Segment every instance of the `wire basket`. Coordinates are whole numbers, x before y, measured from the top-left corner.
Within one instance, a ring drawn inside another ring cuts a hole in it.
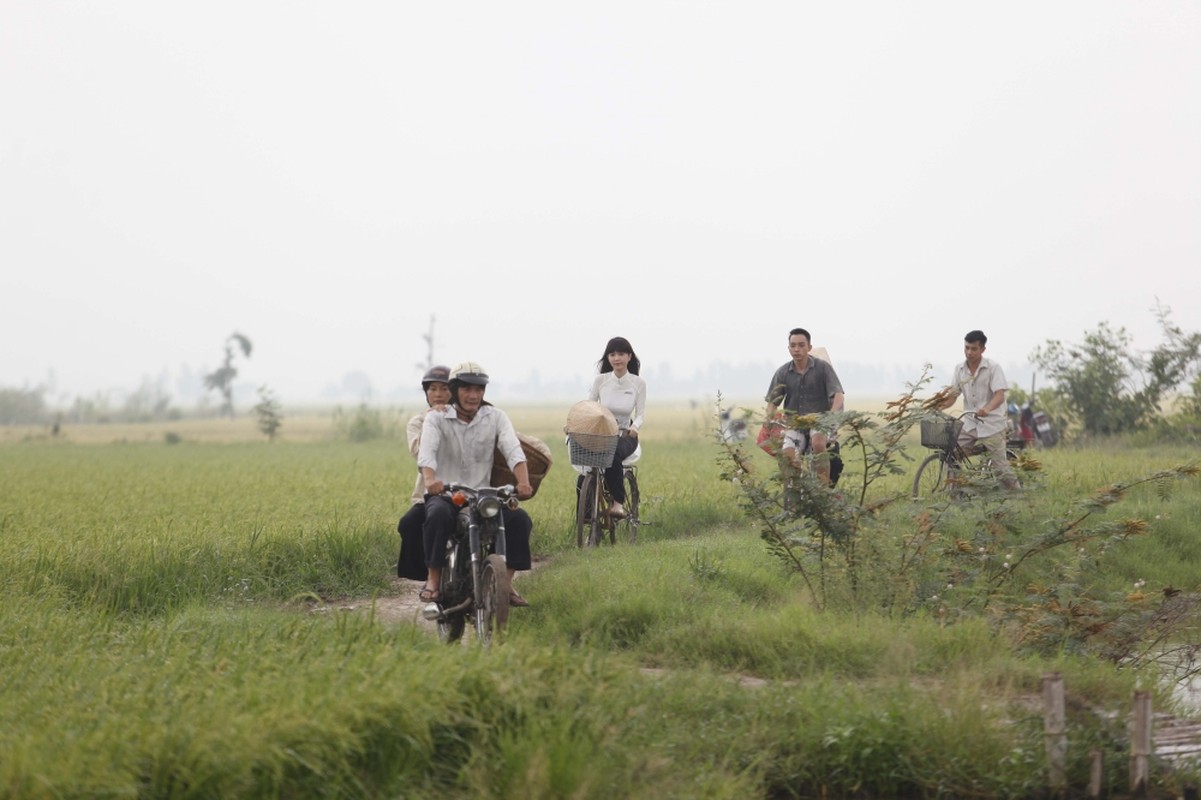
[[[920,437],[922,446],[933,449],[949,449],[955,445],[964,422],[960,419],[950,418],[951,419],[925,420],[920,421]]]
[[[607,467],[612,464],[620,435],[593,434],[583,433],[568,433],[568,440],[570,460],[573,466],[588,467]]]

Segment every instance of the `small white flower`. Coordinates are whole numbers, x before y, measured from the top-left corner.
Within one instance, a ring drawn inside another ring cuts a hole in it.
[[[947,591],[948,590],[952,590],[953,589],[953,585],[952,583],[948,583],[946,586]]]
[[[1013,555],[1011,554],[1007,554],[1004,558],[1008,561],[1012,561],[1013,559]]]
[[[1011,564],[1007,561],[1003,563],[1003,568],[1005,569],[1009,569]]]
[[[980,548],[979,546],[979,551],[981,554],[985,553],[985,547],[981,546]]]
[[[938,601],[939,597],[937,594],[933,595],[932,594],[931,601],[936,602]]]

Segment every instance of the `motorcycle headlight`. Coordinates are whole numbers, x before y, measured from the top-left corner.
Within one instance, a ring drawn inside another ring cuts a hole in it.
[[[477,510],[483,518],[491,518],[497,516],[501,510],[501,503],[496,497],[485,497],[480,500],[477,506]]]

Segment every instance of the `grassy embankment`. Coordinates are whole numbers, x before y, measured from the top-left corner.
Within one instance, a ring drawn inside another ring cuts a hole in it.
[[[528,509],[535,520],[535,550],[552,561],[522,581],[534,608],[514,614],[509,641],[490,652],[442,646],[415,626],[383,624],[367,616],[305,614],[307,596],[363,598],[393,592],[394,526],[408,493],[413,464],[394,440],[357,444],[322,441],[204,443],[200,434],[166,446],[161,433],[98,446],[35,441],[0,446],[0,602],[0,796],[577,797],[1024,796],[1041,785],[1042,739],[1038,710],[1029,704],[1044,671],[1061,670],[1073,696],[1072,775],[1081,782],[1089,747],[1107,749],[1111,788],[1122,787],[1121,724],[1080,711],[1090,704],[1124,710],[1134,684],[1155,682],[1084,658],[1022,654],[981,620],[946,626],[927,616],[815,610],[738,512],[733,487],[719,481],[704,410],[679,410],[648,432],[642,474],[647,497],[642,544],[580,553],[571,544],[572,477],[558,433],[560,411],[513,410],[519,428],[547,439],[559,462]],[[1139,491],[1121,512],[1156,519],[1152,533],[1112,556],[1099,579],[1120,590],[1138,579],[1192,589],[1197,583],[1199,491],[1189,484],[1169,500]],[[1047,452],[1045,486],[1031,502],[1055,506],[1105,484],[1197,457],[1195,453],[1105,448]],[[897,505],[899,526],[911,510]],[[891,485],[903,493],[908,475]]]

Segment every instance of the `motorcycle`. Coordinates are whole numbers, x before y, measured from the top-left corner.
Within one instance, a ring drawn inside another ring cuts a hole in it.
[[[473,617],[477,638],[486,646],[502,634],[509,616],[510,583],[506,561],[505,527],[502,506],[515,511],[519,504],[514,486],[473,488],[451,483],[444,493],[458,509],[453,530],[447,541],[447,559],[440,578],[440,600],[425,607],[423,617],[436,622],[440,638],[449,644],[461,640],[469,616]]]

